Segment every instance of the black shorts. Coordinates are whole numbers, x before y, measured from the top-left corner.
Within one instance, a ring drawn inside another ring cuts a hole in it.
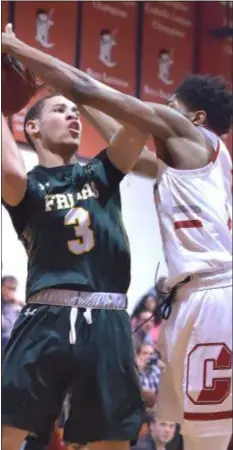
[[[12,426],[34,432],[52,427],[59,415],[67,389],[71,390],[71,398],[69,415],[64,427],[64,441],[81,444],[85,443],[106,440],[135,440],[142,425],[144,410],[140,392],[138,376],[135,366],[131,337],[131,329],[127,311],[92,310],[92,324],[88,324],[83,315],[84,309],[79,309],[75,325],[76,343],[70,343],[70,307],[52,306],[34,304],[25,307],[21,312],[8,343],[3,360],[2,393],[2,424]]]

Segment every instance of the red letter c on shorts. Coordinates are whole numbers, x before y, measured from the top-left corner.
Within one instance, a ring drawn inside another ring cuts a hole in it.
[[[223,403],[230,393],[231,387],[232,352],[225,343],[214,343],[210,344],[197,344],[188,355],[187,372],[187,380],[186,391],[187,395],[193,404],[198,405],[202,405],[219,404]]]

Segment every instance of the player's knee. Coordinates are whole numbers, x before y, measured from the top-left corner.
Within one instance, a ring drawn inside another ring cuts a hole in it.
[[[24,440],[26,435],[27,435],[27,431],[17,429],[17,428],[7,426],[3,426],[2,429],[2,450],[19,450],[20,447]]]

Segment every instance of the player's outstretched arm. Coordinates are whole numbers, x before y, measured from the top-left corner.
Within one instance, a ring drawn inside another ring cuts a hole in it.
[[[114,135],[121,127],[120,123],[111,117],[91,107],[84,106],[80,106],[80,111],[83,117],[85,117],[89,122],[99,133],[104,140],[108,143],[110,142]],[[157,159],[156,154],[151,152],[145,145],[139,157],[132,168],[132,171],[144,176],[155,178],[157,169]]]
[[[146,142],[148,138],[148,134],[141,131],[133,126],[129,124],[122,124],[113,136],[107,149],[107,153],[110,160],[113,164],[116,167],[122,172],[126,174],[132,169],[135,163],[143,149]]]
[[[24,197],[26,191],[27,183],[27,175],[26,170],[22,156],[13,137],[9,128],[6,119],[2,114],[2,197],[5,203],[11,206],[15,206],[19,204]]]
[[[27,66],[30,70],[36,73],[43,81],[59,91],[72,100],[85,105],[93,107],[113,117],[119,121],[127,122],[147,133],[152,134],[163,142],[175,155],[181,168],[184,160],[185,162],[185,168],[196,168],[204,165],[208,162],[207,149],[203,152],[205,144],[203,139],[189,120],[171,108],[164,105],[156,104],[152,106],[144,103],[138,99],[110,88],[92,78],[78,69],[74,68],[55,58],[34,48],[29,46],[8,33],[2,33],[2,47],[4,51],[14,56]]]

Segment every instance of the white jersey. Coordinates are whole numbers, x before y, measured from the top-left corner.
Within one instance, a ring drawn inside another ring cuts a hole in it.
[[[214,146],[215,150],[213,160],[205,167],[193,170],[179,170],[168,167],[164,162],[158,160],[158,174],[154,192],[156,205],[158,213],[165,256],[168,267],[168,286],[172,286],[183,279],[189,274],[220,271],[232,267],[232,235],[231,231],[232,215],[232,162],[228,151],[224,143],[213,133],[201,127],[201,132],[205,133]]]

